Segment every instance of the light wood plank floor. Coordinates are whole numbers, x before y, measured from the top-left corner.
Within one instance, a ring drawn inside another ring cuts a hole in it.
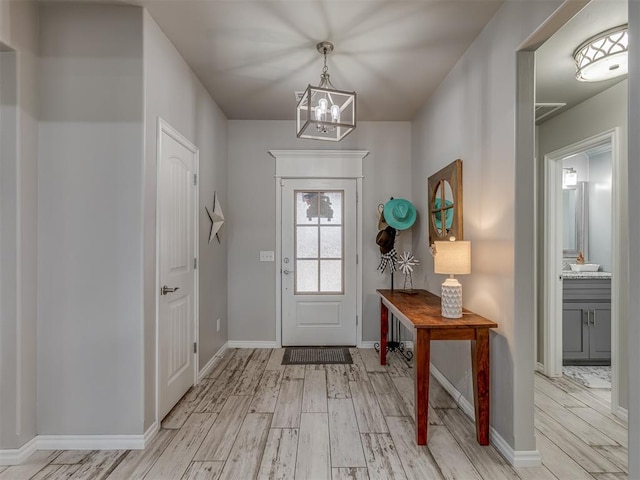
[[[417,447],[414,436],[412,371],[400,357],[391,354],[386,368],[377,364],[373,351],[351,349],[354,365],[280,366],[283,350],[235,349],[226,352],[203,382],[191,389],[163,421],[162,428],[150,446],[144,451],[87,451],[37,452],[22,465],[0,468],[0,480],[141,480],[290,479],[305,480],[328,479],[432,479],[487,480],[510,479],[532,480],[627,479],[627,430],[624,422],[610,414],[606,402],[596,394],[566,379],[549,379],[537,374],[535,378],[537,446],[543,456],[543,467],[513,469],[492,446],[482,447],[475,442],[475,427],[445,391],[432,379],[429,415],[429,447]]]

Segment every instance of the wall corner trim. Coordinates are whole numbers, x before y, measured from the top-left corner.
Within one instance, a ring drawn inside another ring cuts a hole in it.
[[[38,449],[38,437],[35,437],[21,447],[17,449],[4,449],[0,450],[0,465],[17,465],[22,463]]]
[[[144,434],[143,440],[144,444],[143,448],[147,448],[151,443],[159,431],[160,430],[160,426],[159,422],[155,421],[147,430]]]
[[[493,427],[490,427],[490,442],[509,463],[515,467],[535,467],[541,465],[541,456],[538,450],[526,451],[517,451],[513,449]],[[471,419],[475,421],[475,411],[474,407],[432,363],[430,366],[430,373],[453,398],[463,412]]]

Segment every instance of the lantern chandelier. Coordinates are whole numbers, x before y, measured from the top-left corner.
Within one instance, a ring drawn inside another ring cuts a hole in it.
[[[316,45],[318,52],[324,56],[324,65],[320,78],[320,84],[316,87],[309,84],[297,105],[297,137],[321,140],[340,141],[356,128],[356,93],[338,90],[331,83],[327,65],[327,55],[333,51],[334,47],[331,42],[321,42]]]
[[[576,76],[577,80],[587,82],[601,81],[628,74],[628,25],[622,25],[603,32],[588,40],[578,47],[573,54],[577,69]]]

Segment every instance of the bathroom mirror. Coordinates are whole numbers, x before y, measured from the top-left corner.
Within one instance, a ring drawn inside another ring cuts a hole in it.
[[[578,182],[575,188],[566,188],[562,190],[563,198],[563,257],[569,259],[575,259],[581,250],[585,258],[588,258],[588,236],[584,234],[588,227],[588,213],[587,190],[585,187],[585,182]]]
[[[430,246],[434,241],[447,240],[454,236],[457,240],[463,240],[462,213],[462,160],[458,159],[453,162],[428,178],[428,207],[429,241]]]

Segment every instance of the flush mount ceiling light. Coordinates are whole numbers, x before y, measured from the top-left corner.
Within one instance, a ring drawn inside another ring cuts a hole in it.
[[[356,126],[356,93],[338,90],[331,83],[326,62],[328,54],[332,52],[334,48],[333,44],[329,42],[321,42],[316,45],[318,52],[324,56],[324,65],[320,78],[320,84],[316,87],[309,84],[297,105],[297,137],[321,140],[339,141],[354,130]]]
[[[601,33],[585,42],[575,50],[573,56],[577,66],[576,78],[580,81],[591,82],[605,80],[620,76],[628,73],[628,25],[622,25]]]

